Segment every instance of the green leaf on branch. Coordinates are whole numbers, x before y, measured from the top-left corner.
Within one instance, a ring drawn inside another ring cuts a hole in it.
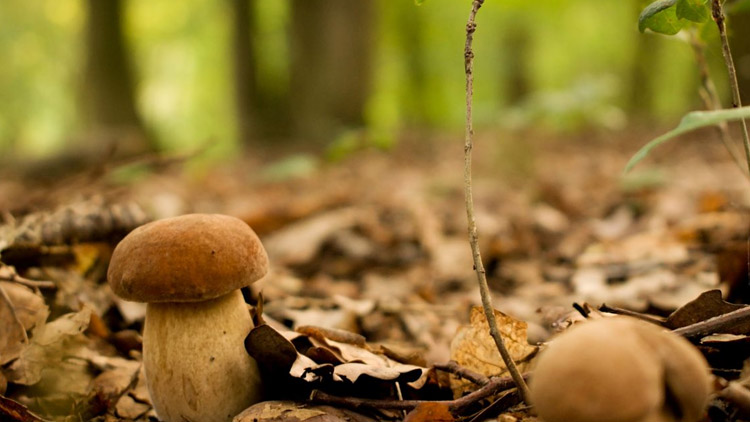
[[[632,156],[626,165],[624,171],[625,173],[629,171],[639,162],[649,154],[651,150],[665,142],[687,132],[703,127],[715,125],[722,122],[727,121],[739,120],[745,118],[750,118],[750,106],[745,107],[712,111],[697,111],[691,112],[685,115],[676,128],[654,139],[648,143]]]
[[[638,24],[639,31],[644,32],[647,28],[658,33],[669,35],[677,34],[685,25],[687,21],[678,18],[675,6],[678,0],[657,0],[646,7],[640,14]]]
[[[676,7],[676,15],[678,18],[700,23],[706,22],[710,16],[709,6],[707,0],[678,0]]]

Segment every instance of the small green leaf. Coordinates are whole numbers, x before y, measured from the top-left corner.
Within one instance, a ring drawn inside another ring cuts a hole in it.
[[[665,142],[687,132],[703,127],[714,125],[724,121],[739,120],[745,118],[750,118],[750,106],[745,107],[710,111],[696,111],[686,114],[682,119],[676,128],[654,139],[648,143],[632,156],[626,165],[624,171],[625,173],[629,171],[639,162],[649,154],[651,150]]]
[[[655,32],[669,35],[673,35],[679,32],[685,26],[685,21],[678,18],[674,6],[678,0],[657,0],[646,7],[640,14],[638,24],[639,31],[644,32],[647,28]]]
[[[710,11],[706,0],[678,0],[676,7],[676,16],[681,19],[684,19],[699,23],[706,22],[710,16]]]

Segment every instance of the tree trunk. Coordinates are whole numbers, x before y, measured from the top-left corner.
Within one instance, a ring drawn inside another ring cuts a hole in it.
[[[88,17],[86,36],[86,56],[85,79],[83,83],[83,97],[85,117],[92,135],[114,143],[119,153],[140,152],[147,148],[149,141],[136,108],[134,97],[133,81],[122,29],[122,14],[123,4],[122,0],[87,0]]]
[[[362,124],[365,102],[369,93],[372,44],[373,11],[373,0],[292,0],[291,52],[292,58],[291,81],[291,97],[295,131],[298,136],[308,139],[325,139],[332,135],[336,129],[346,126],[358,126]]]
[[[233,38],[233,46],[236,108],[238,131],[238,136],[242,144],[248,144],[257,134],[256,126],[258,119],[256,115],[257,105],[255,100],[257,96],[256,73],[254,54],[254,50],[251,39],[251,35],[253,31],[252,0],[231,0],[231,11],[234,25]]]

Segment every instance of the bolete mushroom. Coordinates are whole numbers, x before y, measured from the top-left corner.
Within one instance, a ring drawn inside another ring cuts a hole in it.
[[[169,422],[226,422],[249,406],[259,401],[262,393],[257,365],[244,349],[244,338],[254,326],[240,290],[265,275],[268,269],[268,258],[260,241],[252,229],[241,220],[223,215],[192,214],[156,221],[136,228],[121,241],[114,250],[108,271],[107,278],[114,293],[126,300],[148,302],[143,339],[143,359],[147,384],[158,417]]]
[[[547,349],[541,352],[530,382],[530,401],[544,422],[694,422],[701,419],[711,390],[711,378],[707,363],[699,351],[683,338],[650,323],[627,317],[614,317],[588,321],[569,329],[551,341]]]

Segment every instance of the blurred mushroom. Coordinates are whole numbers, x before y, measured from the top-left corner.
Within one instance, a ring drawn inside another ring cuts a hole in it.
[[[649,323],[626,317],[614,317],[585,322],[571,328],[552,341],[540,355],[530,383],[530,399],[541,418],[546,422],[694,422],[701,419],[711,390],[711,378],[707,363],[699,351],[683,338]]]
[[[108,280],[115,294],[129,301],[148,302],[143,339],[144,366],[149,390],[157,415],[165,421],[225,422],[260,399],[262,393],[257,365],[244,349],[244,339],[253,326],[247,307],[239,289],[252,283],[265,275],[268,269],[268,257],[257,236],[249,226],[239,219],[221,215],[192,214],[152,222],[134,230],[115,247],[108,271]]]

